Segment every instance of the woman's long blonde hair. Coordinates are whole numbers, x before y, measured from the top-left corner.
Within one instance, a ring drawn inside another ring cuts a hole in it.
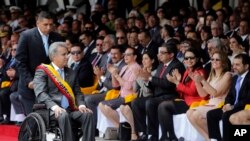
[[[221,77],[226,73],[226,72],[231,70],[231,64],[229,59],[226,53],[222,51],[215,51],[213,55],[212,56],[215,54],[218,54],[221,60],[222,67],[223,69],[220,75],[218,76]],[[208,78],[208,82],[210,82],[215,76],[216,75],[215,72],[214,68],[213,68],[211,64],[211,70]]]

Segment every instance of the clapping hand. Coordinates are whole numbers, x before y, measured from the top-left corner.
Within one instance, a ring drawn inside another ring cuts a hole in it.
[[[181,81],[181,77],[182,77],[178,70],[179,69],[175,69],[172,71],[172,75],[176,77],[177,81],[181,82],[179,81]]]
[[[190,72],[189,75],[190,78],[197,83],[201,83],[200,82],[205,79],[201,74],[194,72]]]
[[[118,68],[110,64],[107,66],[108,71],[113,75],[118,73]]]
[[[147,81],[151,75],[151,73],[146,70],[148,69],[144,68],[140,70],[139,69],[137,76],[141,79]]]
[[[169,72],[166,76],[166,77],[168,80],[169,81],[176,84],[176,85],[180,82],[181,78],[181,74],[179,73],[178,69],[174,69],[171,74],[173,75],[170,75]]]
[[[97,77],[103,76],[102,75],[104,74],[104,70],[97,66],[95,66],[93,67],[94,73]]]

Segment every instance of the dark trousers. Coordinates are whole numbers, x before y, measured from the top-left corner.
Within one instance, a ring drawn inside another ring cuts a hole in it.
[[[158,108],[158,118],[162,131],[162,135],[161,139],[177,139],[177,138],[174,131],[173,116],[174,115],[185,113],[188,109],[189,107],[186,103],[185,101],[179,101],[167,100],[169,101],[164,101],[161,103],[160,104]],[[168,136],[167,134],[168,132]]]
[[[10,88],[4,88],[0,90],[0,116],[3,116],[3,114],[6,114],[8,119],[9,117],[10,119],[10,106],[11,104],[9,96],[11,92],[10,93]]]
[[[97,123],[97,107],[99,103],[105,99],[106,93],[99,93],[101,94],[86,95],[85,94],[85,99],[86,105],[88,108],[92,110],[94,119],[94,127],[96,127]]]
[[[22,105],[20,100],[21,98],[21,96],[17,93],[19,92],[13,92],[12,94],[11,92],[10,99],[11,103],[13,104],[13,108],[14,108],[16,114],[24,114],[24,110],[23,105]]]
[[[159,97],[154,97],[147,100],[146,103],[146,111],[148,119],[148,122],[147,131],[149,135],[152,135],[158,138],[158,131],[159,127],[158,116],[158,107],[160,103],[166,100],[172,100],[175,98],[167,95],[164,95]]]
[[[219,109],[215,109],[208,112],[207,115],[207,122],[208,126],[209,138],[218,139],[216,140],[221,140],[221,135],[219,127],[219,122],[222,118],[223,126],[223,141],[229,141],[230,129],[230,128],[232,125],[229,120],[230,116],[235,113],[243,109],[239,108],[235,109],[233,109],[229,111],[223,113],[222,109],[220,107]]]
[[[135,128],[136,132],[143,132],[145,134],[147,133],[146,116],[146,108],[145,104],[147,99],[149,99],[149,97],[141,97],[136,99],[131,102],[131,108],[133,113],[134,121]]]
[[[78,111],[74,111],[72,112],[64,112],[56,119],[54,114],[51,115],[51,120],[57,120],[60,128],[63,134],[63,140],[66,141],[74,141],[74,138],[72,130],[71,121],[73,121],[77,123],[77,125],[82,125],[80,126],[83,133],[82,141],[95,141],[95,132],[93,120],[93,114],[91,113],[82,113]]]
[[[146,98],[141,100],[140,99],[142,98],[139,98],[133,101],[132,104],[131,104],[134,117],[135,126],[137,131],[140,132],[146,133],[150,135],[152,135],[156,137],[158,137],[158,129],[159,125],[158,118],[158,114],[157,109],[158,111],[158,106],[162,101],[167,100],[171,100],[175,97],[174,96],[164,95],[163,96]],[[148,119],[147,126],[146,123],[146,117]],[[146,132],[145,131],[146,129]]]
[[[33,112],[33,108],[32,110],[34,103],[35,105],[35,98],[33,99],[32,97],[31,99],[23,97],[22,95],[20,98],[20,100],[23,106],[26,117],[29,113]]]

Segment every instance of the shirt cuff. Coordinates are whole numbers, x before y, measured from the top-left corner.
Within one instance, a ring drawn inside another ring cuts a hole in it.
[[[148,80],[151,81],[152,81],[152,76],[150,76]]]
[[[100,78],[102,83],[103,82],[107,79],[106,78],[105,76],[101,76]]]
[[[57,105],[55,105],[50,108],[52,109],[50,110],[55,111],[56,108],[60,106]]]

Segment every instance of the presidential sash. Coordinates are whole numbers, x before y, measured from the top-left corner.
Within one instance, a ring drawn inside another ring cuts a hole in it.
[[[44,70],[44,71],[49,77],[55,85],[59,90],[67,99],[69,103],[69,105],[71,109],[71,110],[76,111],[74,110],[78,110],[75,100],[75,97],[73,92],[71,88],[67,82],[63,80],[59,74],[51,65],[42,64],[40,65],[35,69],[40,69]]]

